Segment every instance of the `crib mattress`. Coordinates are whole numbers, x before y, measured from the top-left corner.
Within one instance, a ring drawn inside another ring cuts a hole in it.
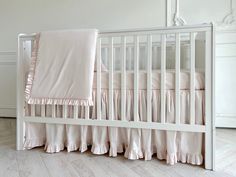
[[[180,75],[180,88],[181,90],[185,90],[190,89],[190,72],[185,70],[181,70]],[[174,90],[175,88],[175,70],[166,70],[166,81],[165,83],[166,89],[170,90]],[[204,72],[202,71],[196,71],[195,74],[195,89],[197,90],[201,90],[205,88],[205,83]],[[157,89],[157,90],[161,89],[161,71],[159,70],[153,70],[152,73],[152,89]],[[140,90],[145,89],[147,89],[147,72],[143,70],[139,72],[139,88]],[[126,75],[126,89],[134,89],[134,73],[131,71],[127,71],[125,77]],[[120,89],[121,87],[121,72],[117,71],[116,70],[113,74],[113,89]],[[101,72],[101,89],[109,89],[109,72]],[[94,73],[93,88],[97,88],[97,74],[95,71]]]

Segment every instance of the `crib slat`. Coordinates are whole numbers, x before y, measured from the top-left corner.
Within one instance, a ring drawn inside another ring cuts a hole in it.
[[[110,37],[109,42],[109,119],[111,120],[115,119],[113,117],[113,37]]]
[[[54,103],[52,106],[52,118],[55,118],[56,116],[56,105]]]
[[[148,43],[147,48],[148,55],[147,66],[147,120],[148,122],[152,122],[152,106],[151,108],[152,102],[151,104],[152,96],[152,36],[150,35],[148,35],[147,42]]]
[[[139,121],[138,112],[138,103],[139,87],[139,38],[140,37],[136,36],[134,38],[135,47],[134,52],[134,121]]]
[[[63,105],[63,118],[67,118],[68,105],[67,107],[67,105]]]
[[[180,34],[178,33],[176,33],[176,44],[175,59],[176,57],[175,62],[175,71],[176,69],[175,74],[175,115],[176,119],[175,122],[176,124],[180,124]]]
[[[130,46],[126,47],[128,48],[128,55],[127,53],[128,57],[128,69],[131,70],[132,68],[132,47]]]
[[[126,112],[126,37],[122,37],[122,45],[121,49],[122,53],[121,65],[122,67],[121,84],[121,90],[122,88],[121,93],[121,120],[125,120]]]
[[[96,57],[97,63],[97,67],[96,65],[97,69],[97,119],[100,120],[101,120],[101,38],[99,38],[97,42],[97,59]]]
[[[192,33],[190,33],[190,47],[191,55],[191,59],[190,64],[191,62],[190,71],[190,124],[195,124],[195,35],[192,31]]]
[[[78,107],[80,107],[76,105],[72,107],[74,108],[73,112],[73,116],[75,120],[76,119],[78,118]]]
[[[89,119],[89,106],[85,106],[85,119]]]
[[[105,61],[104,62],[106,66],[109,66],[109,59],[108,59],[109,57],[108,53],[109,47],[103,47],[104,49],[104,57]]]
[[[31,116],[34,117],[35,117],[35,106],[37,105],[32,104],[30,105],[31,109],[30,107],[31,111]]]
[[[166,70],[166,35],[164,34],[162,34],[161,41],[161,123],[165,123],[165,109],[166,105],[165,98],[166,97],[165,94],[166,93],[165,90],[165,86]]]
[[[41,105],[41,117],[45,117],[46,113],[45,115],[46,108],[45,110],[46,105]]]

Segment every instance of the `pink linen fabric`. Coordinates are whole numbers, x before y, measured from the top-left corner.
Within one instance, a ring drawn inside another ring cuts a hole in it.
[[[190,72],[186,70],[181,70],[180,75],[180,89],[183,90],[190,89]],[[171,90],[175,89],[175,71],[170,69],[166,70],[165,88],[169,90]],[[205,88],[205,83],[204,72],[200,71],[196,71],[195,74],[195,89],[200,90]],[[159,70],[152,70],[152,89],[161,89],[161,71]],[[147,89],[147,72],[144,70],[140,70],[139,73],[139,89]],[[134,89],[134,72],[132,71],[126,71],[126,89]],[[119,71],[114,71],[113,76],[113,88],[116,89],[120,89],[121,87],[121,72]],[[105,71],[101,73],[101,89],[109,89],[109,73]],[[94,75],[93,84],[93,89],[97,88],[97,74],[95,71]]]
[[[73,30],[51,31],[42,32],[36,35],[35,45],[32,54],[32,60],[26,87],[26,99],[29,104],[48,104],[71,105],[92,105],[92,89],[95,59],[97,35],[98,33],[96,29],[87,29],[85,30]]]
[[[179,161],[185,163],[190,163],[196,165],[201,165],[203,162],[203,134],[201,133],[178,132],[174,131],[167,131],[144,129],[116,128],[89,126],[65,125],[56,125],[42,124],[26,123],[26,133],[25,148],[30,149],[39,146],[45,146],[45,151],[49,153],[58,152],[66,148],[68,152],[73,151],[78,151],[83,152],[87,150],[89,145],[91,145],[91,152],[95,154],[102,154],[109,153],[110,156],[115,157],[119,153],[123,153],[126,158],[133,160],[143,158],[150,161],[155,153],[156,157],[161,160],[166,159],[166,162],[173,165]],[[195,113],[196,121],[195,123],[200,125],[204,124],[204,90],[196,90],[195,95],[195,99],[196,109]],[[175,90],[166,90],[166,121],[169,123],[173,123],[175,119]],[[180,95],[181,107],[181,123],[189,123],[189,109],[190,104],[189,100],[190,96],[189,90],[181,90]],[[152,90],[152,113],[154,122],[160,122],[160,109],[161,105],[160,90]],[[146,97],[147,93],[146,90],[139,90],[139,121],[146,121]],[[133,120],[133,90],[127,90],[126,111],[126,120]],[[108,100],[109,92],[107,89],[103,89],[101,95],[102,119],[108,119]],[[120,113],[121,94],[120,90],[114,90],[114,118],[120,121],[121,111]],[[95,104],[90,109],[90,118],[96,119],[96,90],[93,90],[93,99]],[[62,116],[62,106],[57,105],[56,110],[56,116]],[[82,105],[79,109],[79,116],[83,118],[85,117],[85,110]],[[46,105],[46,115],[51,117],[51,105]],[[36,105],[36,115],[40,116],[41,112],[40,105]],[[26,114],[30,115],[31,110],[29,104],[26,107]],[[73,108],[71,105],[67,114],[73,116]]]

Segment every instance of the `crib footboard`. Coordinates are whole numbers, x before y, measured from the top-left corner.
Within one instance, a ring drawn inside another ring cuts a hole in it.
[[[51,105],[51,113],[49,117],[45,112],[46,105],[40,105],[41,114],[38,117],[35,113],[35,105],[26,105],[24,93],[27,73],[26,63],[27,57],[25,51],[26,46],[30,47],[35,37],[34,33],[33,35],[20,34],[18,38],[17,86],[17,150],[24,150],[23,144],[25,137],[25,122],[56,124],[85,125],[134,128],[153,129],[173,131],[196,132],[204,133],[205,156],[204,159],[206,169],[214,169],[214,75],[214,32],[212,24],[203,24],[205,25],[173,27],[154,29],[141,29],[131,30],[109,31],[100,32],[97,42],[96,73],[96,99],[94,103],[96,107],[96,118],[92,117],[90,113],[91,109],[88,107],[84,107],[84,112],[82,118],[80,115],[81,108],[78,106],[70,106],[63,105],[61,117],[56,112],[56,105]],[[196,69],[196,39],[199,38],[204,42],[204,64],[203,62],[205,79],[204,88],[204,107],[203,118],[196,117],[196,81],[195,77]],[[189,54],[189,66],[188,70],[189,76],[189,110],[187,120],[183,120],[181,112],[181,67],[182,58],[181,53],[182,45],[188,46]],[[174,106],[175,104],[174,120],[168,120],[167,115],[166,101],[167,84],[166,86],[167,70],[167,49],[170,45],[174,50],[174,91],[175,95]],[[160,90],[160,99],[159,120],[153,120],[153,97],[152,93],[153,87],[153,55],[153,51],[156,46],[160,53]],[[140,72],[145,72],[146,76],[146,120],[140,120],[139,115],[139,94],[140,86],[139,80]],[[101,93],[103,88],[102,84],[103,62],[107,62],[106,72],[108,72],[108,116],[104,118],[102,111]],[[133,116],[127,121],[127,77],[127,72],[133,72],[133,78],[132,89],[133,93]],[[119,119],[115,118],[114,105],[114,73],[119,69],[120,77],[120,106]],[[129,71],[127,65],[129,58],[129,50],[133,51],[132,67]],[[146,63],[144,68],[140,69],[140,58],[144,57]],[[102,54],[105,50],[109,61],[103,61],[105,60]],[[119,67],[115,66],[115,60],[119,59]],[[145,55],[140,53],[142,46],[144,51]],[[119,51],[119,57],[115,56],[117,51]],[[25,111],[30,106],[30,112]]]

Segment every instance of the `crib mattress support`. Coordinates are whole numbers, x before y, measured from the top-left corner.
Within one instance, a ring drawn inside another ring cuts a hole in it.
[[[173,123],[168,123],[162,124],[164,123],[151,122],[131,121],[110,120],[105,120],[89,119],[79,118],[75,119],[69,118],[66,119],[62,118],[42,117],[24,117],[23,120],[25,122],[39,123],[56,124],[77,125],[101,126],[128,128],[134,128],[151,129],[162,130],[175,131],[196,132],[200,132],[205,133],[207,128],[203,125],[197,125],[183,124],[177,125]]]

